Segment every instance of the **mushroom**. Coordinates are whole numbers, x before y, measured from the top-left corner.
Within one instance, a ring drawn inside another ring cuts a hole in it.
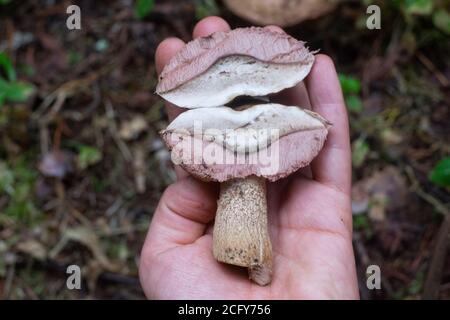
[[[217,32],[208,37],[194,39],[172,59],[162,72],[157,87],[157,93],[167,100],[179,106],[190,109],[182,113],[160,134],[171,152],[172,161],[194,176],[205,181],[216,181],[221,183],[213,234],[213,255],[218,261],[248,268],[250,278],[261,286],[270,283],[272,276],[272,254],[267,217],[266,180],[274,181],[287,176],[300,168],[308,165],[321,149],[325,141],[330,123],[318,114],[295,106],[286,106],[274,103],[262,103],[256,99],[235,109],[225,105],[237,97],[246,96],[258,97],[278,92],[299,83],[309,73],[315,57],[302,43],[287,35],[274,32],[266,28],[245,28],[224,32]]]
[[[339,0],[248,0],[244,1],[240,0],[224,0],[225,5],[235,14],[256,24],[265,25],[273,24],[285,27],[297,24],[305,20],[313,19],[326,14],[335,8]]]
[[[170,102],[180,107],[187,108],[214,107],[222,105],[241,95],[260,96],[278,92],[286,88],[292,87],[302,80],[309,72],[314,61],[314,55],[304,46],[304,42],[299,41],[286,34],[277,33],[265,28],[252,28],[237,28],[229,32],[217,32],[207,37],[198,38],[190,42],[170,60],[161,73],[157,87],[156,92]]]

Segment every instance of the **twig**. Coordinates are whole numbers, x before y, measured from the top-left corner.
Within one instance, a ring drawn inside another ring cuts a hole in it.
[[[361,264],[360,262],[361,269],[358,269],[358,277],[360,296],[362,300],[370,300],[370,294],[365,282],[366,276],[365,271],[370,262],[367,252],[361,237],[360,232],[356,231],[353,235],[353,243],[356,255],[359,257]]]
[[[98,83],[99,82],[94,82],[93,87],[92,101],[91,102],[83,112],[75,111],[65,111],[63,114],[63,118],[67,118],[70,119],[77,121],[81,121],[85,119],[91,115],[100,104],[101,102],[101,96],[100,89]]]
[[[134,287],[140,287],[140,283],[139,278],[121,274],[119,273],[105,272],[101,274],[100,274],[98,279],[101,281],[111,282]]]
[[[145,192],[146,188],[146,179],[145,172],[146,174],[145,158],[145,154],[144,149],[140,146],[139,146],[134,149],[134,159],[133,164],[135,176],[135,183],[137,192],[141,194]]]
[[[353,236],[353,241],[355,248],[356,253],[357,253],[361,260],[362,264],[365,268],[370,264],[370,259],[368,255],[367,251],[362,241],[361,236],[359,232],[355,232]]]
[[[49,133],[47,125],[44,123],[40,123],[39,125],[40,145],[41,153],[42,155],[47,154],[50,148],[50,144],[49,139],[50,141],[49,134]]]
[[[78,210],[70,204],[66,204],[69,208],[70,213],[80,222],[85,226],[91,228],[93,228],[93,226],[89,219],[88,219]]]
[[[80,90],[90,87],[100,76],[103,71],[103,69],[99,71],[91,74],[85,77],[86,78],[72,80],[65,83],[60,86],[46,97],[43,102],[39,105],[37,109],[32,115],[32,119],[36,120],[40,123],[44,123],[46,124],[51,122],[55,116],[60,110],[64,103],[66,99],[72,96]],[[47,110],[51,106],[50,110],[47,112]],[[46,112],[48,113],[44,114]]]
[[[431,72],[432,72],[437,79],[441,84],[444,87],[448,87],[450,86],[450,82],[442,72],[438,70],[434,64],[424,55],[420,52],[417,52],[416,55],[420,62]]]
[[[97,233],[99,237],[110,237],[119,236],[125,234],[130,234],[136,232],[140,232],[148,230],[149,226],[148,224],[136,224],[138,225],[134,225],[127,227],[121,227],[110,229],[107,231],[96,229],[96,233]]]
[[[57,124],[53,137],[53,149],[54,151],[58,151],[60,149],[62,132],[63,123],[61,119],[58,119]]]
[[[12,287],[12,283],[15,275],[15,263],[13,263],[8,270],[5,282],[4,289],[4,294],[3,298],[6,299],[8,298]]]
[[[415,176],[411,167],[407,166],[405,170],[411,182],[411,190],[413,191],[424,200],[432,205],[439,212],[445,216],[449,216],[450,214],[450,209],[440,201],[431,195],[425,192],[420,186]]]
[[[116,213],[122,206],[124,203],[123,199],[120,197],[118,197],[109,208],[105,211],[105,215],[109,217]]]
[[[66,202],[66,193],[64,184],[60,179],[56,178],[54,182],[55,182],[55,186],[54,189],[57,197],[56,208],[56,216],[58,217],[59,225],[59,230],[63,230],[67,227],[68,221]]]
[[[450,217],[448,214],[442,223],[438,232],[436,243],[433,253],[426,280],[424,286],[423,299],[438,299],[439,297],[440,288],[447,252],[449,242],[450,228]]]
[[[422,298],[427,299],[436,299],[439,297],[440,285],[447,253],[448,241],[450,233],[450,210],[442,203],[437,199],[427,193],[420,187],[411,167],[407,166],[405,169],[412,184],[411,189],[424,200],[433,205],[435,209],[444,215],[444,219],[440,227],[431,260],[427,276],[424,285],[424,290]]]
[[[114,119],[115,117],[115,113],[112,104],[109,100],[106,100],[105,103],[106,112],[106,116],[108,120],[108,128],[113,139],[117,145],[123,156],[126,161],[130,161],[132,160],[132,156],[131,152],[128,148],[127,146],[119,136],[118,133],[117,126]]]

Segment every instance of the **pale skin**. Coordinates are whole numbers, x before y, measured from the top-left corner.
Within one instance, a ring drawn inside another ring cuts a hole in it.
[[[177,167],[178,181],[167,188],[162,197],[155,212],[142,250],[139,270],[142,287],[147,297],[153,299],[359,299],[352,240],[352,223],[350,193],[351,185],[351,164],[348,119],[342,93],[333,62],[327,55],[318,54],[314,65],[304,83],[277,95],[273,100],[285,104],[310,108],[333,123],[324,147],[308,168],[274,183],[268,183],[269,231],[272,243],[274,262],[272,284],[262,287],[248,280],[247,269],[219,263],[212,256],[212,229],[219,189],[217,184],[198,181]],[[160,43],[156,53],[156,66],[159,73],[175,53],[184,46],[184,42],[176,38],[169,38]],[[209,35],[216,31],[229,31],[229,24],[219,17],[208,17],[198,23],[193,30],[193,38]],[[170,120],[177,116],[182,110],[171,105],[166,105]],[[275,32],[283,32],[279,27],[269,26]]]

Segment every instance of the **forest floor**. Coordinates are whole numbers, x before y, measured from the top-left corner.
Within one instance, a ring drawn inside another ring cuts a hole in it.
[[[136,18],[133,1],[73,1],[81,7],[82,29],[69,31],[66,27],[68,1],[28,0],[0,4],[0,50],[10,58],[14,69],[0,59],[0,77],[13,81],[15,72],[19,80],[18,93],[27,97],[3,101],[0,108],[0,298],[23,299],[113,298],[117,299],[144,298],[138,279],[137,265],[140,252],[152,214],[163,190],[175,177],[168,152],[157,134],[168,124],[161,99],[153,94],[157,81],[153,59],[157,44],[168,36],[177,36],[188,42],[195,22],[203,15],[220,14],[234,27],[251,25],[214,1],[159,1],[145,18]],[[449,189],[431,182],[428,176],[438,162],[450,154],[450,36],[436,27],[428,15],[408,16],[403,8],[394,6],[391,1],[374,1],[382,7],[382,30],[365,29],[365,6],[356,0],[341,5],[326,16],[285,30],[294,37],[307,41],[309,46],[331,56],[337,65],[349,109],[353,157],[353,191],[354,241],[361,295],[365,299],[395,299],[450,298],[450,261],[448,236],[450,228]],[[66,267],[72,264],[83,266],[82,290],[66,290]],[[366,270],[369,265],[379,265],[382,273],[382,290],[367,290]]]

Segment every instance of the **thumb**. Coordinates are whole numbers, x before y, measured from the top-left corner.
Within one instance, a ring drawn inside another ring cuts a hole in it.
[[[208,183],[197,180],[190,176],[179,180],[168,187],[165,191],[155,211],[144,246],[152,250],[163,251],[181,245],[190,244],[194,242],[204,234],[208,223],[214,219],[218,194],[218,185],[213,183]]]

